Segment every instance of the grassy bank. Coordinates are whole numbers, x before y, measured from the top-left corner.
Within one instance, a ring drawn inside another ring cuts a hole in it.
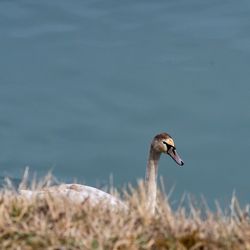
[[[230,213],[226,216],[220,209],[213,213],[206,209],[201,210],[190,204],[188,213],[180,206],[178,210],[173,211],[164,195],[159,193],[157,212],[153,218],[148,215],[145,206],[145,192],[142,184],[137,189],[125,194],[124,199],[129,207],[129,211],[120,211],[110,210],[101,204],[93,207],[87,201],[80,204],[73,204],[66,199],[49,194],[42,198],[27,199],[18,195],[14,190],[6,188],[1,191],[0,198],[0,249],[19,249],[23,250],[30,249],[93,249],[127,249],[131,250],[142,249],[204,249],[250,249],[250,222],[247,209],[240,209],[235,196],[230,205]]]

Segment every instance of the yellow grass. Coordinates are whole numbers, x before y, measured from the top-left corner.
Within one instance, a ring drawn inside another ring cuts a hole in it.
[[[219,208],[216,212],[212,212],[207,209],[202,210],[194,207],[190,202],[188,212],[181,206],[175,211],[171,208],[165,194],[160,193],[158,197],[157,213],[153,218],[149,216],[145,207],[145,190],[142,182],[137,189],[131,189],[122,196],[129,207],[128,211],[117,211],[109,209],[101,204],[93,207],[86,201],[80,204],[71,203],[65,198],[53,196],[49,194],[42,198],[35,197],[31,199],[27,199],[19,195],[14,189],[6,187],[0,192],[0,249],[26,250],[31,249],[65,250],[86,249],[120,250],[127,249],[131,250],[142,249],[175,249],[179,250],[190,249],[196,250],[215,249],[235,250],[250,249],[250,221],[247,208],[241,209],[234,196],[229,207],[231,212],[226,216]]]

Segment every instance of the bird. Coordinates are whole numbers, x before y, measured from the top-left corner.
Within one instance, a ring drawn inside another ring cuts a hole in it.
[[[173,138],[166,132],[156,135],[151,143],[150,148],[147,164],[145,180],[146,191],[147,199],[147,203],[146,205],[149,213],[153,215],[155,214],[156,205],[157,189],[157,183],[158,165],[160,157],[162,153],[169,155],[179,166],[183,166],[184,162],[179,155],[176,150],[175,144]]]
[[[168,133],[162,132],[164,133],[157,134],[153,139],[150,145],[149,153],[146,170],[145,183],[146,190],[147,202],[146,206],[149,213],[153,215],[155,214],[156,207],[157,187],[157,181],[158,165],[161,154],[166,154],[170,156],[178,165],[183,166],[184,164],[183,160],[181,159],[176,150],[175,144],[173,139]],[[45,188],[42,190],[37,190],[19,189],[19,193],[23,196],[30,198],[36,196],[43,196],[47,193],[58,195],[66,196],[71,200],[75,202],[82,202],[87,200],[92,204],[90,205],[95,205],[101,202],[109,207],[114,208],[128,209],[127,205],[123,201],[112,195],[99,189],[85,185],[75,184],[62,184]]]

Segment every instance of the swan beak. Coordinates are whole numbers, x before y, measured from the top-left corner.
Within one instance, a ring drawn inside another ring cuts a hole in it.
[[[172,158],[178,165],[183,166],[184,164],[184,163],[178,154],[175,148],[176,147],[169,147],[171,148],[167,151],[167,155],[168,153]]]

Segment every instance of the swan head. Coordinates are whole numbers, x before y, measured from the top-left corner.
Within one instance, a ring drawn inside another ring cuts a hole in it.
[[[178,154],[176,150],[175,144],[173,139],[169,134],[165,133],[161,133],[161,134],[156,135],[153,140],[151,146],[153,149],[155,151],[161,154],[162,153],[168,154],[177,164],[181,166],[185,164],[184,163]]]

